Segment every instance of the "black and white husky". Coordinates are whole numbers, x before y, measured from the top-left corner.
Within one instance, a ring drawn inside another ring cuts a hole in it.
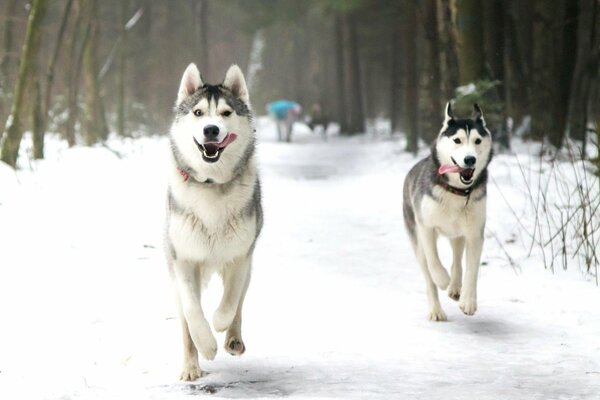
[[[217,345],[209,324],[205,318],[201,305],[201,289],[213,273],[218,273],[223,279],[223,297],[212,319],[214,329],[219,332],[226,331],[225,350],[233,355],[240,355],[246,350],[241,334],[242,305],[250,279],[252,254],[262,226],[262,215],[260,186],[255,156],[255,136],[248,92],[244,77],[238,66],[234,65],[229,68],[222,84],[214,85],[204,84],[196,65],[190,64],[183,74],[175,106],[175,118],[170,131],[171,162],[169,175],[168,206],[165,235],[167,261],[175,292],[183,331],[184,359],[181,380],[194,380],[204,375],[198,364],[198,352],[211,361],[217,353]]]
[[[484,229],[486,218],[486,197],[487,167],[492,157],[492,139],[478,104],[474,105],[473,119],[455,119],[449,102],[445,110],[445,117],[441,131],[431,149],[431,154],[416,164],[409,172],[405,180],[403,195],[403,211],[405,224],[418,262],[425,278],[430,311],[429,318],[435,321],[443,321],[447,319],[439,301],[437,289],[448,290],[449,297],[459,301],[460,308],[466,315],[473,315],[477,308],[477,279],[484,238]],[[438,256],[437,241],[439,234],[449,238],[453,253],[451,277],[443,266]],[[466,268],[463,282],[462,263],[463,253],[466,253]]]

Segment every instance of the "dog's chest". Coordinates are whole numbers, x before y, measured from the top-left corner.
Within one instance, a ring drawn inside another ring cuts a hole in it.
[[[210,192],[187,193],[187,197],[181,206],[184,209],[177,212],[171,212],[169,224],[169,236],[177,257],[179,258],[205,262],[209,264],[222,264],[247,254],[256,237],[256,219],[254,215],[246,210],[249,193],[230,193],[226,195]]]
[[[422,200],[420,209],[421,221],[425,226],[436,229],[437,232],[445,236],[452,238],[469,235],[471,233],[479,233],[485,223],[486,206],[485,197],[475,200],[473,195],[468,202],[466,197],[455,195],[444,190],[436,188],[434,192],[435,199],[426,195]]]

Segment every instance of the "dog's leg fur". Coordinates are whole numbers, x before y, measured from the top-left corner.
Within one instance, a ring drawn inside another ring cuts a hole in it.
[[[235,316],[226,334],[224,345],[225,350],[232,355],[240,355],[244,353],[246,349],[243,341],[241,332],[242,314],[243,303],[250,281],[250,270],[246,277],[246,281],[244,284],[240,297]]]
[[[213,316],[213,325],[216,331],[222,332],[228,329],[232,323],[235,317],[243,290],[246,283],[250,268],[250,261],[248,257],[245,257],[234,260],[232,264],[226,266],[222,272],[223,286],[223,295],[220,304],[215,312]]]
[[[196,347],[191,338],[188,326],[182,311],[180,303],[178,304],[180,319],[182,327],[183,345],[184,358],[182,371],[180,379],[184,381],[193,381],[206,375],[206,373],[200,369],[198,361],[198,353]]]
[[[466,238],[466,263],[465,278],[460,297],[459,306],[466,315],[473,315],[477,309],[477,284],[478,272],[483,245],[483,235],[473,235]]]
[[[429,269],[427,265],[427,261],[422,247],[420,244],[413,241],[413,249],[419,265],[420,265],[426,284],[426,289],[430,310],[429,315],[429,319],[433,321],[446,321],[447,319],[446,315],[441,306],[438,295],[438,290],[432,279]]]
[[[437,249],[437,235],[434,229],[421,226],[419,226],[418,233],[418,238],[419,244],[422,248],[426,259],[428,268],[432,279],[436,286],[442,290],[447,288],[450,281],[450,277],[440,261]]]
[[[211,360],[215,358],[217,350],[217,344],[209,325],[204,316],[201,305],[200,290],[200,280],[198,264],[175,261],[174,270],[175,278],[183,315],[187,324],[188,330],[192,340],[198,350],[206,359]]]
[[[453,253],[453,261],[451,271],[451,277],[450,284],[448,288],[448,296],[454,300],[459,301],[462,284],[462,260],[465,247],[465,240],[463,236],[458,238],[450,239],[450,241]]]
[[[187,381],[193,381],[207,374],[199,368],[198,355],[197,349],[192,340],[190,335],[188,326],[184,316],[178,291],[177,286],[174,269],[174,263],[172,260],[168,260],[168,266],[172,283],[173,293],[175,298],[175,302],[182,330],[183,346],[183,365],[180,380]]]

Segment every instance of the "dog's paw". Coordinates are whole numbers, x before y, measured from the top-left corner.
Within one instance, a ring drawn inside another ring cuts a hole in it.
[[[240,338],[235,337],[231,337],[226,339],[224,346],[225,350],[230,354],[234,356],[238,356],[243,354],[244,353],[246,349],[243,340]]]
[[[432,279],[437,287],[442,290],[445,290],[448,286],[450,282],[450,277],[448,273],[444,268],[440,266],[439,268],[436,268],[431,271],[430,271]]]
[[[208,373],[204,371],[202,371],[198,365],[194,365],[196,366],[186,366],[184,367],[180,376],[180,380],[185,381],[193,381],[198,379],[207,375]]]
[[[460,286],[456,285],[455,285],[451,283],[449,287],[448,288],[448,292],[447,292],[449,297],[454,300],[457,301],[460,299],[460,294],[461,290]]]
[[[429,320],[438,322],[447,321],[447,317],[445,313],[441,308],[436,308],[438,309],[431,310],[429,314]]]
[[[210,336],[206,336],[202,342],[198,347],[198,350],[206,360],[213,360],[217,353],[217,343],[212,333]]]
[[[468,297],[463,294],[460,299],[459,304],[460,309],[462,310],[464,314],[469,315],[474,315],[477,309],[477,303],[476,301],[473,297],[469,296]]]
[[[215,312],[213,316],[213,325],[214,329],[218,332],[223,332],[227,330],[231,325],[235,316],[236,310],[232,308],[223,310],[220,306]]]

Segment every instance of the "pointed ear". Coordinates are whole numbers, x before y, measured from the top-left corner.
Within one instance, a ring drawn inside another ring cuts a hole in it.
[[[473,118],[475,121],[480,120],[483,124],[485,127],[485,121],[483,117],[483,114],[481,109],[477,103],[474,103],[473,116]]]
[[[228,88],[232,92],[234,96],[241,99],[244,103],[249,104],[249,96],[247,87],[244,76],[241,70],[236,64],[231,65],[226,74],[223,84],[224,87]]]
[[[450,101],[448,101],[445,108],[444,123],[444,125],[448,125],[448,123],[449,121],[454,119],[454,114],[453,114]]]
[[[200,73],[197,67],[194,63],[190,63],[186,69],[183,75],[180,85],[177,97],[176,104],[179,105],[182,101],[186,99],[191,95],[199,88],[203,85]]]

